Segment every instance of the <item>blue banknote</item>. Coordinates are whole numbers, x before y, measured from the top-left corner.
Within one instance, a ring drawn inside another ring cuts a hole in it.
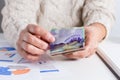
[[[85,41],[85,32],[84,27],[74,27],[70,28],[66,28],[56,29],[57,28],[51,29],[51,33],[55,38],[55,42],[51,43],[50,44],[50,54],[52,55],[63,54],[72,52],[77,51],[83,49],[84,49]]]

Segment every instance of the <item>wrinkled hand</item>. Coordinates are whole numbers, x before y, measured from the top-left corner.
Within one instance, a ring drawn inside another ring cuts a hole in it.
[[[74,52],[69,54],[68,54],[63,55],[69,58],[72,59],[86,58],[89,57],[94,54],[97,48],[100,41],[105,37],[106,33],[105,27],[103,25],[99,24],[95,24],[85,27],[85,36],[86,34],[85,41],[85,49],[83,50]]]
[[[47,31],[41,27],[40,27],[36,25],[29,24],[25,29],[21,31],[19,38],[17,42],[17,50],[20,55],[24,58],[28,60],[33,61],[39,60],[40,56],[41,55],[45,53],[48,48],[49,45],[47,44],[50,42],[54,42],[55,40],[55,38]]]

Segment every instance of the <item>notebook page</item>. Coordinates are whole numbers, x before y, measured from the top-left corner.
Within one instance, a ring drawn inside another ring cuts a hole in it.
[[[120,43],[118,43],[110,41],[105,41],[107,42],[103,42],[103,43],[99,45],[98,52],[99,55],[111,66],[111,69],[112,67],[114,71],[120,76]]]

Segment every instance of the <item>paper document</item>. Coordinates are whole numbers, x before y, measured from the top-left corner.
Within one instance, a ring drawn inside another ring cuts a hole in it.
[[[4,79],[5,80],[16,80],[17,77],[17,80],[34,80],[32,79],[38,80],[43,80],[41,76],[41,74],[46,74],[51,72],[52,73],[57,73],[60,71],[54,66],[53,62],[54,62],[52,58],[47,54],[42,55],[39,61],[37,62],[35,62],[33,63],[26,60],[19,55],[15,49],[16,48],[14,48],[7,43],[9,42],[4,41],[0,41],[0,80]],[[24,77],[25,75],[26,77],[26,78]],[[19,79],[18,77],[19,75]],[[32,78],[31,77],[32,75]],[[36,78],[33,78],[34,77]]]

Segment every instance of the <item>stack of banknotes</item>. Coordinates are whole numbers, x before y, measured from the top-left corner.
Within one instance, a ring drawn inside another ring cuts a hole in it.
[[[51,29],[52,36],[53,35],[55,38],[55,42],[51,43],[50,44],[50,53],[51,55],[64,54],[73,52],[77,51],[82,50],[84,49],[85,41],[85,32],[84,27],[73,27],[71,28],[67,28],[55,29],[57,28]]]

